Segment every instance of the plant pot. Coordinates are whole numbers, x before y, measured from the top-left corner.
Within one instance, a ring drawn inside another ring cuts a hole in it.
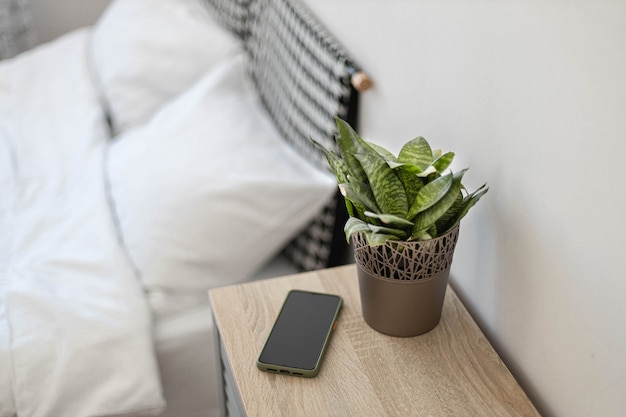
[[[458,225],[445,234],[432,240],[413,242],[389,241],[382,245],[370,247],[363,234],[354,235],[354,246],[362,308],[362,315],[367,324],[378,332],[392,336],[405,337],[417,336],[433,329],[440,321],[450,269],[459,231]]]

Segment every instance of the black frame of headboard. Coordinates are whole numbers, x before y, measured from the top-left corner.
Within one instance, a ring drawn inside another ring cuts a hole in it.
[[[351,78],[358,68],[339,43],[300,0],[205,0],[215,19],[241,39],[250,59],[249,71],[269,115],[284,139],[303,156],[321,169],[328,169],[324,154],[309,141],[311,137],[328,148],[336,148],[335,140],[336,128],[334,117],[338,116],[356,128],[358,113],[359,93],[351,83]],[[348,216],[342,196],[337,192],[335,199],[329,202],[321,213],[292,241],[285,247],[284,253],[299,270],[311,270],[344,264],[350,261],[349,246],[346,242],[343,227]]]

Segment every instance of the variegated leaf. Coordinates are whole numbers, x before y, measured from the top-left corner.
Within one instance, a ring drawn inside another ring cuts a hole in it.
[[[417,194],[412,204],[408,213],[408,219],[412,219],[419,213],[435,205],[439,200],[443,198],[450,188],[453,180],[453,174],[448,174],[438,178],[422,187]]]
[[[338,183],[343,183],[347,182],[347,176],[348,168],[344,160],[339,157],[336,153],[328,150],[323,146],[313,139],[309,139],[323,152],[328,162],[330,167],[337,179]]]
[[[403,230],[392,228],[382,226],[378,226],[370,224],[369,223],[369,227],[371,231],[375,234],[381,234],[392,235],[402,239],[408,236],[407,232]]]
[[[452,152],[448,152],[436,158],[432,164],[432,165],[436,170],[437,172],[442,173],[450,166],[453,161],[455,154]]]
[[[398,156],[398,161],[402,163],[410,164],[418,166],[423,171],[433,162],[433,153],[429,144],[426,139],[422,137],[418,137],[406,143],[402,148]]]
[[[408,202],[404,188],[402,183],[395,172],[389,167],[384,159],[375,151],[365,143],[361,143],[359,151],[355,155],[366,173],[372,191],[381,213],[394,215],[405,218],[408,211]]]
[[[369,184],[364,183],[353,177],[349,175],[348,180],[350,185],[355,192],[363,197],[363,202],[367,204],[363,206],[365,209],[371,211],[378,213],[381,211],[376,201],[375,196]]]
[[[367,211],[363,214],[368,217],[380,220],[382,223],[387,224],[393,225],[401,227],[406,226],[413,226],[413,223],[403,218],[388,214],[379,214]]]
[[[449,228],[449,229],[459,224],[461,220],[469,211],[480,199],[488,190],[487,184],[484,184],[471,194],[464,198],[462,207],[461,208],[456,215],[455,220]]]
[[[379,145],[366,141],[367,144],[377,152],[379,153],[379,155],[389,162],[397,162],[397,158],[389,151],[383,147]]]
[[[352,202],[355,206],[359,206],[363,208],[363,210],[373,211],[377,211],[377,206],[375,201],[369,199],[367,193],[360,192],[354,189],[352,184],[340,184],[339,187],[341,193],[344,197]],[[356,181],[355,184],[359,184]]]
[[[441,218],[454,203],[461,189],[461,184],[462,178],[466,170],[462,170],[457,173],[453,174],[453,178],[452,183],[447,193],[434,205],[418,214],[414,220],[415,225],[413,229],[412,238],[417,239]]]
[[[344,160],[350,174],[363,183],[367,183],[367,176],[360,162],[355,156],[358,150],[357,146],[359,138],[362,140],[354,130],[348,123],[337,117],[335,118],[338,129],[336,140],[341,153],[341,156]]]
[[[377,246],[381,245],[390,240],[402,240],[396,236],[389,234],[367,233],[366,232],[366,237],[367,241],[370,246]]]
[[[447,210],[445,214],[438,219],[436,224],[438,231],[446,231],[450,229],[452,224],[455,220],[457,215],[460,211],[463,205],[463,201],[464,195],[461,191],[459,191],[455,200],[451,207]]]
[[[371,233],[370,227],[367,223],[360,219],[354,217],[350,217],[346,222],[345,227],[344,225],[344,230],[346,237],[347,242],[350,243],[351,236],[357,233],[364,232]]]
[[[424,186],[423,181],[418,176],[402,167],[395,170],[404,187],[407,198],[407,201],[411,202],[414,201],[418,191]]]

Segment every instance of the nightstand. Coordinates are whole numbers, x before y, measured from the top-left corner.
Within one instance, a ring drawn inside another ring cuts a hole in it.
[[[539,416],[535,408],[469,314],[452,289],[448,287],[441,321],[435,329],[423,335],[410,338],[395,338],[381,334],[370,328],[362,319],[356,269],[354,265],[334,268],[215,289],[208,292],[214,315],[223,393],[223,416],[273,417],[316,416],[360,417],[405,416]],[[338,294],[344,298],[344,307],[318,376],[312,379],[272,374],[257,370],[256,359],[287,293],[291,288]]]

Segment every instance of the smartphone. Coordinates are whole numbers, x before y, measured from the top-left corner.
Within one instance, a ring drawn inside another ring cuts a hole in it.
[[[257,361],[257,367],[263,371],[288,375],[306,377],[313,377],[317,375],[332,333],[336,326],[338,316],[343,302],[342,298],[336,295],[296,290],[292,290],[287,295],[282,307],[272,328]]]

